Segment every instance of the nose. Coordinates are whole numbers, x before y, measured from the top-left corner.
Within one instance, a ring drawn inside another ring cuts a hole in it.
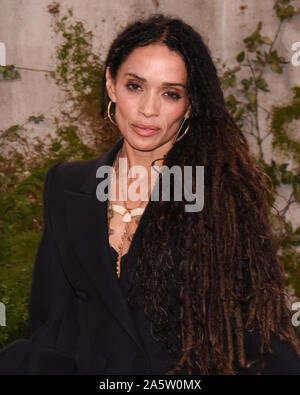
[[[157,96],[156,96],[154,92],[153,93],[149,92],[145,92],[140,99],[139,106],[139,112],[143,114],[146,117],[158,116],[159,114],[159,100]]]

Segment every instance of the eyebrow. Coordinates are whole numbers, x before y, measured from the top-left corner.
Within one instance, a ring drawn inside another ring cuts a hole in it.
[[[180,86],[184,88],[186,88],[186,85],[180,83],[176,83],[166,82],[161,85],[166,86]],[[133,73],[128,73],[124,74],[135,78],[136,78],[136,79],[141,81],[142,82],[146,82],[146,79],[143,78]]]

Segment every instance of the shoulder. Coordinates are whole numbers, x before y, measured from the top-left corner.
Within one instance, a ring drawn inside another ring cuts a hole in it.
[[[71,189],[77,189],[81,184],[85,182],[86,179],[92,175],[95,176],[97,169],[101,164],[105,162],[106,153],[105,155],[90,160],[80,161],[67,162],[61,163],[58,169],[57,174],[57,182],[58,182],[65,187]]]
[[[93,159],[80,161],[60,162],[55,163],[51,165],[47,172],[45,179],[45,185],[49,184],[52,188],[64,190],[79,191],[81,187],[86,181],[92,177],[96,178],[96,172],[99,166],[100,166],[106,162],[106,154]]]
[[[52,223],[53,226],[65,218],[66,208],[71,206],[71,197],[78,196],[82,198],[88,195],[93,196],[98,181],[96,177],[97,168],[106,162],[106,153],[105,155],[90,160],[63,162],[57,162],[51,165],[48,170],[45,177],[43,194],[44,208],[44,217],[45,223]],[[90,200],[81,199],[82,204],[89,204]],[[76,209],[73,213],[76,214]]]
[[[55,185],[56,189],[73,191],[75,192],[92,193],[95,191],[97,179],[97,171],[100,166],[111,165],[116,154],[122,145],[124,139],[121,138],[104,154],[93,159],[80,161],[58,162],[52,165],[47,171],[45,184]]]

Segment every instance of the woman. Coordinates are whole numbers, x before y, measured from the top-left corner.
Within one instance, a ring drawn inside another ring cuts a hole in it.
[[[0,373],[147,374],[300,374],[300,340],[291,322],[291,313],[287,308],[283,282],[283,269],[276,256],[265,199],[270,197],[265,175],[251,157],[246,139],[227,111],[216,70],[208,51],[199,34],[181,20],[155,15],[148,19],[130,24],[112,43],[106,61],[101,96],[102,114],[118,127],[122,136],[106,155],[89,161],[58,163],[52,166],[46,175],[44,197],[44,232],[37,255],[30,298],[30,318],[32,338],[13,343],[0,352]],[[148,176],[157,164],[170,168],[175,165],[183,169],[187,166],[204,166],[204,208],[194,212],[185,211],[185,199],[151,200],[154,185],[161,182],[163,175],[158,173],[153,183]],[[138,200],[128,197],[122,200],[133,184],[129,171],[135,165],[147,170],[140,179],[145,187]],[[111,199],[105,199],[104,193],[120,186],[121,190]],[[114,177],[103,177],[107,166],[113,166]]]

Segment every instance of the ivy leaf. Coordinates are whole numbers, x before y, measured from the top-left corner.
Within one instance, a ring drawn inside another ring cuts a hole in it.
[[[244,87],[244,90],[247,91],[253,82],[253,78],[251,77],[248,79],[243,79],[241,82]]]
[[[271,166],[267,166],[267,168],[266,169],[268,174],[272,180],[274,187],[276,187],[280,185],[280,175],[278,171],[276,162],[272,159],[271,164]]]
[[[226,105],[231,109],[235,111],[236,107],[237,107],[238,101],[235,97],[235,96],[231,94],[232,95],[227,96],[226,99]]]
[[[242,62],[244,60],[245,56],[245,52],[244,51],[240,52],[237,56],[236,59],[238,62]]]
[[[293,17],[295,13],[295,10],[293,6],[289,5],[286,7],[280,7],[277,3],[274,7],[277,17],[281,20],[287,19]]]
[[[273,41],[268,37],[266,36],[262,36],[261,38],[261,42],[268,45],[272,45]]]
[[[278,73],[282,73],[282,68],[279,64],[290,63],[286,61],[282,57],[278,56],[277,50],[274,50],[267,54],[266,55],[266,61],[270,66],[270,67],[274,72]]]
[[[259,77],[256,82],[257,87],[262,90],[266,92],[267,92],[271,91],[268,89],[268,85],[264,78],[260,77]]]
[[[249,92],[249,90],[246,94],[247,97],[249,101],[249,103],[248,107],[250,111],[255,111],[256,107],[256,96],[254,92]]]
[[[237,66],[232,69],[229,69],[225,71],[221,79],[224,89],[226,89],[230,87],[235,87],[236,85],[236,78],[235,73],[240,70],[240,66]]]
[[[281,171],[285,171],[288,165],[287,163],[283,163],[285,164],[281,164],[279,167],[279,168]]]
[[[292,90],[294,93],[294,99],[300,99],[300,87],[296,86],[294,86],[293,88],[292,86]]]
[[[261,65],[265,66],[266,61],[265,63],[265,61],[260,55],[259,51],[257,51],[257,58],[256,56],[257,63],[259,63]],[[266,52],[265,53],[266,55]]]
[[[277,63],[272,63],[271,62],[270,67],[272,70],[273,71],[279,74],[283,73],[282,72],[282,67]]]
[[[236,85],[236,77],[235,75],[231,75],[231,76],[224,79],[223,78],[223,83],[224,89],[228,89],[230,87],[235,87]]]
[[[294,176],[292,172],[288,171],[283,171],[282,173],[281,180],[283,184],[291,184],[294,178]]]
[[[35,122],[33,123],[37,124],[44,121],[44,119],[45,119],[43,114],[42,114],[38,116],[33,116],[33,115],[29,117],[28,116],[27,122]]]
[[[246,37],[243,41],[246,45],[250,52],[254,52],[256,50],[260,43],[260,37],[261,39],[260,31],[262,26],[262,22],[260,21],[259,21],[256,29],[250,36]]]
[[[264,70],[265,66],[265,65],[260,64],[256,66],[255,71],[258,73],[260,73]]]
[[[244,108],[242,107],[238,107],[240,108],[237,108],[235,112],[233,114],[233,118],[237,121],[241,119],[244,112]]]
[[[293,186],[294,197],[299,204],[300,202],[300,184],[298,183],[294,183]]]
[[[285,224],[285,228],[288,234],[289,232],[289,234],[293,233],[293,227],[290,221],[287,221]]]

